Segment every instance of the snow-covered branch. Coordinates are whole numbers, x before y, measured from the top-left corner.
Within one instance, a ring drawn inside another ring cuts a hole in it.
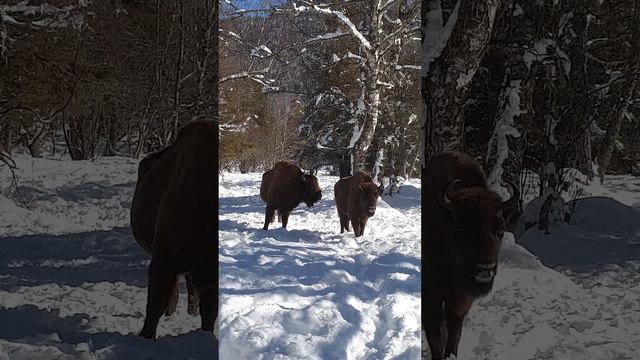
[[[86,0],[73,1],[74,5],[68,5],[61,7],[54,6],[48,3],[44,3],[37,5],[29,5],[29,0],[25,0],[15,5],[0,5],[0,17],[3,23],[14,25],[19,25],[32,26],[36,28],[71,28],[78,31],[84,30],[87,26],[84,15],[80,11],[85,8],[89,5]]]
[[[328,15],[334,16],[344,24],[346,25],[349,30],[360,43],[367,49],[371,50],[372,48],[371,44],[365,37],[357,28],[353,23],[344,13],[340,11],[327,8],[323,8],[319,6],[307,1],[303,1],[307,6],[297,6],[296,3],[293,3],[293,7],[295,11],[300,13],[305,12],[315,12]]]

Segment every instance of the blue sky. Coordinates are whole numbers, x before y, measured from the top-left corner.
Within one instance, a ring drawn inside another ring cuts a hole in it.
[[[245,9],[255,9],[268,7],[271,5],[273,5],[284,2],[283,0],[232,0],[236,5]]]

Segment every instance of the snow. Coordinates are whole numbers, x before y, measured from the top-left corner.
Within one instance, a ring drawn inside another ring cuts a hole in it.
[[[521,84],[521,80],[511,80],[501,96],[500,103],[502,107],[499,119],[497,120],[494,132],[489,142],[489,154],[495,155],[495,163],[494,167],[488,176],[488,182],[493,190],[499,191],[498,187],[502,178],[504,161],[509,157],[509,145],[507,137],[519,138],[520,134],[515,126],[515,117],[523,113],[520,107],[520,100],[519,93]]]
[[[334,16],[344,24],[354,36],[366,49],[371,50],[372,48],[370,43],[365,37],[357,28],[355,24],[343,12],[324,7],[322,7],[315,5],[311,7],[303,6],[297,6],[295,2],[292,4],[295,11],[300,12],[304,12],[313,11],[324,14]],[[344,34],[338,34],[339,32],[336,33],[328,34],[329,38],[335,38]]]
[[[316,37],[306,40],[305,43],[307,43],[324,40],[334,39],[342,36],[347,35],[347,33],[340,31],[334,31],[336,32],[331,32],[316,36]]]
[[[220,286],[221,290],[220,357],[226,359],[415,359],[420,355],[420,294],[419,257],[420,183],[415,181],[405,183],[399,194],[378,201],[377,212],[369,221],[363,237],[355,239],[352,233],[339,234],[339,223],[333,198],[333,186],[339,177],[320,175],[319,182],[323,192],[322,200],[310,209],[303,205],[292,211],[287,230],[280,228],[278,223],[272,224],[269,230],[262,230],[265,206],[259,196],[261,174],[225,174],[220,189],[220,241],[221,265]]]
[[[56,7],[51,5],[46,2],[38,5],[29,5],[29,1],[25,0],[15,5],[0,5],[0,13],[3,21],[16,25],[24,24],[14,19],[10,14],[21,15],[26,17],[31,16],[43,15],[55,17],[56,18],[46,18],[35,21],[31,21],[31,24],[38,27],[57,28],[62,28],[71,27],[75,30],[80,31],[86,29],[86,25],[84,18],[81,14],[73,14],[73,12],[78,10],[87,6],[87,2],[84,0],[79,1],[77,6],[71,5],[60,7]]]
[[[324,198],[311,209],[303,205],[292,212],[287,231],[274,224],[270,230],[261,230],[265,208],[258,195],[260,174],[223,174],[220,189],[220,284],[221,288],[220,359],[418,359],[420,352],[420,181],[406,181],[396,194],[382,198],[362,238],[355,239],[352,233],[339,234],[332,189],[337,177],[319,175]],[[186,291],[182,289],[177,313],[160,321],[158,341],[154,342],[139,338],[146,300],[146,267],[149,261],[132,238],[128,223],[128,210],[135,184],[137,160],[116,157],[87,161],[36,159],[14,154],[22,199],[14,192],[6,166],[0,172],[0,313],[0,359],[212,359],[216,349],[210,335],[199,330],[199,319],[186,314]],[[606,177],[603,186],[597,181],[584,186],[585,199],[579,200],[571,224],[559,224],[547,235],[532,227],[516,240],[506,233],[493,292],[474,303],[463,327],[458,359],[639,359],[640,336],[640,179],[623,175]]]
[[[135,185],[138,161],[119,157],[105,158],[94,161],[76,161],[32,158],[13,154],[21,196],[15,193],[7,167],[0,169],[0,241],[3,250],[0,254],[0,359],[175,359],[180,358],[215,359],[216,346],[210,334],[199,330],[199,318],[186,314],[186,289],[182,289],[177,313],[168,318],[163,317],[158,328],[159,339],[154,342],[136,336],[142,328],[147,297],[146,276],[149,260],[132,237],[129,227],[129,208]]]
[[[447,21],[443,26],[442,9],[439,1],[430,1],[431,8],[426,12],[426,25],[424,29],[424,38],[422,46],[422,63],[421,68],[423,77],[429,73],[429,67],[432,62],[439,57],[442,51],[443,51],[456,23],[461,1],[457,1],[455,6]]]
[[[549,57],[554,54],[549,52],[549,48],[552,48],[555,55],[562,63],[563,70],[567,76],[570,74],[571,64],[570,58],[568,56],[553,39],[544,38],[537,41],[532,48],[528,49],[523,56],[523,60],[529,69],[534,62],[544,62]]]
[[[271,50],[265,45],[261,45],[252,49],[249,56],[261,58],[265,58],[273,54]],[[262,52],[266,53],[266,55],[263,55]]]
[[[516,17],[524,15],[525,12],[524,11],[522,7],[518,4],[517,3],[514,7],[513,16]]]

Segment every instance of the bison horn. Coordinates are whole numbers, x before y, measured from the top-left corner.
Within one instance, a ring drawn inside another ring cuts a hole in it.
[[[460,179],[455,179],[449,183],[445,188],[443,195],[440,202],[441,204],[446,210],[453,211],[452,202],[450,199],[448,194],[455,188],[460,181]]]
[[[506,209],[515,208],[519,200],[520,194],[517,186],[512,182],[508,180],[503,181],[508,184],[511,189],[510,190],[511,196],[508,200],[504,201],[500,204],[502,209]]]
[[[302,182],[306,182],[306,177],[304,173],[304,171],[301,175],[301,180]]]

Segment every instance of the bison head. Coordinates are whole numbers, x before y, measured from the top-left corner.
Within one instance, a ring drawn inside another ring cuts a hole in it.
[[[363,182],[358,185],[359,195],[360,201],[363,207],[366,211],[368,217],[371,217],[375,214],[378,196],[379,197],[382,193],[383,188],[382,185],[380,187],[376,186],[373,182]]]
[[[312,207],[315,203],[321,199],[321,190],[319,186],[317,177],[313,175],[303,173],[301,177],[301,181],[303,196],[303,200],[308,207]]]
[[[502,201],[498,195],[486,188],[476,187],[461,187],[459,180],[455,180],[445,189],[439,203],[452,215],[454,239],[453,245],[457,247],[456,252],[467,283],[467,290],[474,296],[480,296],[485,295],[491,290],[497,270],[497,263],[502,239],[506,226],[504,214],[516,205],[519,195],[517,188],[510,182],[512,197],[508,200]]]

